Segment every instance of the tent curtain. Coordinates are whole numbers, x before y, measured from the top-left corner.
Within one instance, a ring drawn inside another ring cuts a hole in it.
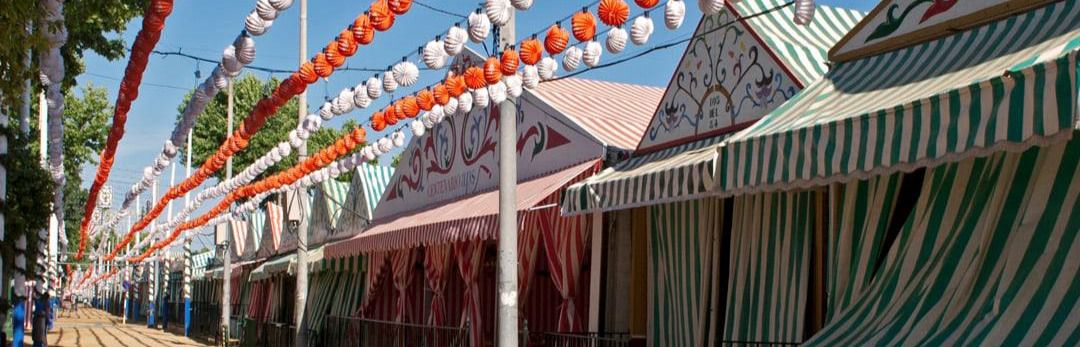
[[[438,326],[445,326],[447,322],[446,302],[445,293],[447,281],[446,275],[450,263],[451,247],[448,243],[442,245],[430,246],[424,247],[424,265],[428,288],[431,292],[431,301],[430,314],[427,321],[429,325]]]
[[[903,177],[902,173],[886,176],[878,176],[866,180],[830,185],[830,229],[827,242],[826,291],[827,293],[826,322],[849,305],[870,283],[874,276],[875,265],[882,253],[887,232],[895,209]]]
[[[579,332],[583,330],[582,316],[576,310],[575,299],[579,292],[581,272],[590,242],[589,219],[582,216],[562,217],[556,209],[546,209],[539,212],[538,222],[541,231],[546,256],[552,280],[562,296],[563,301],[559,306],[559,318],[558,331],[563,332]]]
[[[394,321],[399,322],[404,322],[406,318],[406,313],[410,304],[409,300],[410,296],[407,291],[413,279],[414,249],[409,248],[392,252],[391,259],[393,276],[392,277],[394,287],[397,292],[397,297],[394,317]]]
[[[537,251],[540,244],[540,234],[541,232],[539,224],[540,213],[532,212],[526,212],[522,218],[522,223],[520,224],[518,238],[518,256],[519,266],[518,273],[519,299],[520,297],[519,307],[525,307],[525,300],[528,296],[530,285],[535,273]],[[523,314],[519,316],[523,320],[526,316]]]
[[[718,299],[713,296],[722,279],[715,275],[718,269],[717,261],[727,251],[719,249],[718,239],[723,229],[725,200],[714,198],[699,199],[653,206],[649,208],[649,277],[648,339],[653,346],[703,346],[710,330],[708,316]]]
[[[819,210],[816,206],[819,193],[811,191],[752,194],[734,198],[728,284],[723,341],[746,341],[770,343],[797,343],[802,341],[809,276],[810,245],[815,226],[815,219]]]
[[[868,289],[806,344],[812,346],[855,345],[1077,345],[1080,341],[1080,320],[1072,319],[1080,306],[1080,223],[1080,142],[1075,131],[1071,141],[1017,153],[1000,152],[987,157],[966,160],[929,169],[914,210],[889,251],[881,271]]]
[[[379,279],[382,271],[387,260],[387,254],[384,252],[373,252],[367,255],[369,260],[366,275],[366,280],[364,284],[364,289],[362,298],[358,310],[363,314],[367,309],[371,303]]]
[[[470,339],[474,347],[483,345],[483,335],[480,304],[480,291],[479,280],[481,261],[484,248],[484,242],[479,240],[454,243],[455,257],[462,279],[465,283],[464,308],[461,321],[464,325],[467,321],[470,331]]]

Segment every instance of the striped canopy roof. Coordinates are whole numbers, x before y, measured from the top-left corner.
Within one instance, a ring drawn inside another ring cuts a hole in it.
[[[746,17],[762,13],[745,21],[756,33],[759,38],[769,47],[803,85],[808,85],[824,75],[828,69],[826,64],[829,49],[839,40],[863,17],[863,13],[853,10],[828,6],[815,6],[814,19],[807,25],[798,25],[792,22],[795,6],[783,6],[791,2],[784,0],[746,0],[734,3],[734,8],[741,16]],[[766,11],[778,7],[775,11]]]
[[[840,63],[822,79],[749,128],[720,144],[715,191],[722,195],[812,186],[855,178],[862,178],[950,162],[1003,150],[1018,150],[1068,139],[1077,121],[1076,49],[1080,44],[1080,12],[1073,1],[1058,2],[932,41],[849,62]]]
[[[577,123],[591,136],[604,145],[624,150],[632,151],[636,148],[649,122],[652,112],[658,104],[664,92],[663,88],[578,78],[568,78],[542,83],[536,88],[528,91],[546,104]]]
[[[394,174],[394,168],[389,166],[375,165],[363,163],[356,168],[356,172],[363,188],[363,196],[367,205],[367,214],[369,218],[376,207]]]
[[[214,254],[213,250],[208,250],[198,253],[192,254],[192,275],[191,273],[192,278],[200,278],[204,277],[206,271],[208,266],[209,266],[210,260],[214,258]]]
[[[313,203],[309,225],[309,239],[308,241],[310,245],[317,245],[326,241],[336,230],[340,216],[350,190],[350,184],[338,181],[334,178],[321,183],[314,190]]]

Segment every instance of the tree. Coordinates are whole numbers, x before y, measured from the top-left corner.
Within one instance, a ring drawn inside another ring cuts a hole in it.
[[[141,15],[148,4],[148,0],[81,0],[66,2],[63,11],[69,41],[60,49],[67,69],[62,89],[66,90],[75,85],[75,78],[83,72],[82,58],[85,51],[90,50],[109,60],[115,60],[125,56],[127,46],[120,35],[113,35],[123,32],[130,20]],[[46,42],[42,35],[47,28],[39,27],[44,15],[37,0],[5,0],[0,2],[0,32],[0,64],[0,104],[13,106],[8,114],[17,114],[26,79],[37,81],[36,61],[26,65],[25,59],[29,51],[38,51],[45,48]],[[34,90],[41,89],[35,85]]]
[[[79,229],[88,193],[87,189],[82,187],[81,173],[84,165],[98,165],[99,153],[103,149],[109,129],[108,124],[113,112],[112,106],[107,97],[107,89],[88,84],[80,88],[80,96],[70,91],[65,93],[64,139],[64,162],[66,182],[63,188],[65,196],[64,206],[65,230],[68,239],[76,242],[80,239]],[[31,116],[32,134],[37,134],[37,112]],[[33,153],[37,153],[40,143],[32,140],[30,146]]]
[[[288,133],[298,125],[297,115],[298,105],[297,99],[293,99],[280,108],[251,139],[247,148],[235,154],[233,158],[234,174],[244,169],[279,143],[287,139]],[[192,149],[192,160],[194,165],[202,165],[209,156],[214,154],[227,137],[227,93],[223,91],[216,95],[199,117],[193,130]],[[234,80],[234,127],[239,125],[248,115],[258,101],[271,92],[280,81],[276,79],[265,81],[253,75],[247,74]],[[313,133],[308,142],[309,154],[328,145],[357,124],[348,120],[342,130],[325,127]],[[295,153],[266,171],[260,178],[285,169],[297,164],[297,157]],[[177,118],[178,120],[192,93],[190,91],[178,108]],[[220,181],[225,178],[226,170],[219,170],[214,176]]]
[[[4,213],[5,242],[0,243],[0,257],[3,257],[3,274],[5,278],[0,279],[0,283],[5,283],[5,291],[7,281],[12,275],[15,256],[15,242],[21,235],[26,237],[28,247],[39,242],[37,230],[47,227],[47,223],[53,194],[53,182],[47,170],[41,167],[36,152],[30,148],[27,136],[19,134],[17,126],[0,129],[5,132],[9,139],[9,154],[0,157],[7,171],[7,179],[9,183],[7,187],[6,204],[0,206]],[[5,312],[11,307],[7,295],[0,295],[0,312]],[[28,250],[26,254],[26,265],[34,264],[36,254]],[[28,278],[34,278],[34,273],[25,268]]]

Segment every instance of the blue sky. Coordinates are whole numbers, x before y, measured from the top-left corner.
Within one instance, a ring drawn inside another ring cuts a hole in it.
[[[202,82],[194,77],[195,70],[200,69],[204,78],[214,68],[213,64],[195,62],[186,58],[152,56],[144,76],[139,96],[132,106],[109,183],[120,197],[141,175],[142,168],[150,164],[173,128],[178,106],[187,90]],[[176,2],[156,49],[163,51],[181,50],[186,53],[217,60],[223,50],[243,27],[243,18],[254,8],[255,0],[181,0]],[[410,53],[460,19],[415,5],[407,15],[400,16],[391,31],[378,33],[373,44],[362,48],[346,63],[354,67],[384,68],[398,61],[405,54]],[[583,73],[580,77],[664,87],[670,77],[685,46],[681,45],[653,53],[611,68]],[[298,66],[298,36],[299,0],[293,7],[281,14],[267,34],[256,38],[257,57],[253,65],[292,71]],[[308,11],[308,58],[325,45],[367,8],[368,1],[309,0]],[[546,28],[554,21],[565,17],[593,0],[552,1],[538,0],[530,10],[517,13],[518,39]],[[110,62],[90,53],[86,60],[87,73],[77,77],[80,84],[91,83],[109,89],[110,101],[114,100],[127,59]],[[324,95],[334,96],[343,88],[355,85],[371,76],[368,72],[339,71],[326,82],[319,82],[309,88],[309,109],[321,105]],[[684,26],[669,32],[660,21],[649,45],[660,44],[689,37],[701,15],[693,1],[687,1],[688,13]],[[465,15],[477,7],[480,1],[442,0],[421,0],[420,2]],[[876,2],[865,0],[818,0],[822,4],[869,11]],[[346,119],[366,120],[368,112],[355,111],[330,122],[329,126],[338,126]],[[136,18],[122,35],[130,46],[142,20]],[[423,70],[419,86],[429,85],[443,74]],[[84,169],[84,181],[89,186],[95,167]],[[390,99],[383,97],[371,109],[382,107]],[[168,184],[168,170],[159,189],[164,192]],[[606,53],[602,60],[614,59],[614,55]],[[632,6],[631,15],[636,15],[639,10]],[[183,175],[182,167],[177,170],[178,177]],[[620,55],[632,54],[632,49]]]

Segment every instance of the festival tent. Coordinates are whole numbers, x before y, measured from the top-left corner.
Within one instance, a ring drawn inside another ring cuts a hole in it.
[[[494,270],[489,259],[497,229],[498,201],[498,162],[496,144],[499,125],[499,110],[497,105],[448,116],[422,136],[414,137],[404,151],[401,162],[376,208],[371,225],[357,236],[325,246],[325,257],[331,261],[365,254],[365,291],[358,312],[363,317],[440,326],[468,324],[473,343],[480,343],[493,328]],[[657,88],[575,78],[541,83],[535,90],[527,90],[517,99],[518,111],[518,175],[519,245],[524,313],[531,331],[583,331],[589,291],[577,289],[586,286],[589,233],[602,226],[588,218],[559,218],[555,202],[562,188],[595,172],[605,159],[633,151],[662,92]],[[547,292],[554,302],[536,303],[537,310],[529,310],[529,288]],[[464,65],[482,61],[479,54],[469,51],[454,60],[452,71],[461,71]],[[533,281],[535,264],[544,260],[549,267],[545,281]],[[530,312],[559,311],[547,323],[531,316]],[[430,307],[421,307],[420,295],[425,291],[434,292]],[[462,295],[453,294],[456,286],[462,290]]]
[[[353,236],[365,229],[372,219],[377,205],[395,172],[393,167],[380,165],[374,165],[362,162],[355,170],[349,189],[350,194],[345,199],[343,210],[340,216],[337,230],[340,234],[331,235],[331,239],[340,239]]]
[[[1077,338],[1075,324],[1059,318],[1079,309],[1080,296],[1071,287],[1078,263],[1066,256],[1078,235],[1073,216],[1080,212],[1075,193],[1077,101],[1076,51],[1080,37],[1080,13],[1072,2],[1028,1],[1012,4],[989,0],[967,4],[884,1],[829,52],[834,67],[822,78],[758,122],[715,145],[714,174],[702,189],[723,208],[684,207],[732,220],[718,243],[729,242],[728,285],[715,285],[725,315],[720,323],[724,340],[790,342],[812,345],[979,345],[991,342],[1012,345],[1068,345]],[[752,312],[784,312],[793,306],[810,309],[817,322],[772,315],[756,316]],[[776,245],[798,251],[781,255],[758,245]],[[766,212],[771,224],[753,217]],[[768,284],[768,293],[750,289]],[[792,296],[789,288],[805,288]]]
[[[333,179],[331,179],[318,184],[313,190],[313,203],[309,223],[309,236],[308,241],[311,246],[324,244],[335,232],[344,209],[344,205],[349,194],[350,184]]]
[[[615,231],[611,242],[628,244],[621,256],[625,263],[646,259],[623,267],[632,277],[625,287],[608,288],[608,297],[620,297],[629,309],[615,308],[609,317],[630,316],[623,326],[635,336],[644,335],[651,346],[757,343],[797,343],[802,340],[806,301],[805,285],[809,275],[807,231],[815,226],[808,213],[821,198],[816,192],[728,201],[712,197],[718,146],[739,131],[753,126],[764,116],[792,101],[828,71],[827,52],[864,16],[860,12],[828,6],[815,6],[813,21],[806,25],[793,24],[794,4],[777,0],[749,0],[727,5],[726,10],[702,18],[634,155],[594,176],[568,188],[560,203],[564,215],[605,214]],[[771,285],[761,286],[760,276],[768,276]],[[742,322],[729,330],[724,323]]]

